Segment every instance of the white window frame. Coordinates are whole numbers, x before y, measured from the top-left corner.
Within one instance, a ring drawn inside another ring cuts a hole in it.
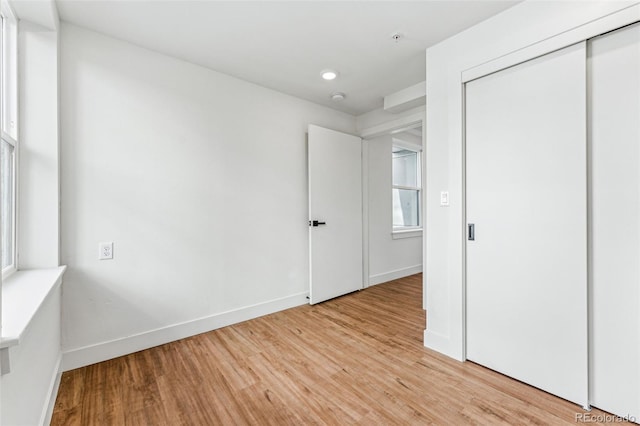
[[[18,211],[18,176],[19,154],[18,131],[18,63],[17,46],[18,22],[11,8],[6,0],[2,0],[0,4],[0,13],[2,20],[0,39],[0,90],[2,94],[0,105],[0,138],[13,146],[12,185],[11,191],[12,205],[11,241],[12,249],[12,263],[2,269],[2,279],[5,279],[17,270],[18,260],[17,245]]]
[[[418,214],[418,226],[394,226],[392,221],[392,233],[393,239],[404,238],[408,238],[422,235],[423,222],[422,201],[422,147],[405,142],[395,138],[393,138],[392,150],[398,148],[414,152],[416,153],[417,165],[417,177],[416,181],[417,185],[415,187],[411,186],[394,185],[392,179],[392,194],[394,189],[409,190],[417,191],[418,203],[417,202]],[[392,166],[392,177],[393,175],[393,164]]]

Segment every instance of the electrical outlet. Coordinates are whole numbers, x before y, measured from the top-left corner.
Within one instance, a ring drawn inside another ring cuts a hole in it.
[[[440,205],[443,206],[449,206],[449,192],[447,191],[442,191],[440,195]]]
[[[113,259],[113,242],[103,242],[99,243],[99,260],[104,260]]]

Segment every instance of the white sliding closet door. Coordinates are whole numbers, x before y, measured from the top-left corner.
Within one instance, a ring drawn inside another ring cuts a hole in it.
[[[591,245],[592,251],[591,288],[591,367],[590,388],[592,405],[621,416],[633,416],[640,420],[640,170],[640,24],[593,39],[589,44],[589,98],[592,190],[591,205]]]
[[[466,170],[467,222],[475,224],[475,240],[467,242],[467,299],[466,304],[467,358],[507,375],[584,406],[588,405],[587,324],[587,261],[586,59],[585,42],[564,49],[472,81],[466,84]]]

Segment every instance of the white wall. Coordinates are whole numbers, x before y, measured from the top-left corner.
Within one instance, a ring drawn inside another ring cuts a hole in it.
[[[61,25],[62,259],[68,265],[63,298],[63,342],[66,370],[148,347],[274,310],[305,303],[308,290],[308,230],[305,131],[310,123],[354,134],[356,118],[67,24]],[[98,242],[114,241],[114,260],[98,261]]]
[[[373,285],[417,273],[422,271],[422,236],[399,239],[392,239],[392,135],[388,134],[364,141],[368,146],[368,176],[369,240],[369,284]]]
[[[59,265],[59,211],[58,128],[58,33],[22,19],[19,28],[20,76],[21,80],[20,97],[20,118],[19,153],[19,190],[18,251],[19,257],[18,268],[25,269],[55,267]]]
[[[557,35],[626,7],[635,2],[541,2],[531,1],[519,4],[494,17],[427,50],[427,76],[426,179],[426,226],[429,231],[425,239],[426,264],[425,289],[427,300],[428,326],[424,336],[426,346],[458,359],[464,359],[464,287],[463,276],[465,231],[463,197],[463,145],[462,140],[463,118],[461,73],[468,69]],[[450,192],[450,207],[439,207],[439,193],[445,190]]]

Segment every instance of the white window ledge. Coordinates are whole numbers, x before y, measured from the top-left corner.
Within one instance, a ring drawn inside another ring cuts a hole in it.
[[[422,228],[411,228],[407,229],[394,229],[392,233],[392,239],[415,238],[423,236],[423,232]]]
[[[0,354],[2,370],[0,374],[5,374],[9,372],[9,348],[20,344],[28,329],[33,319],[47,298],[61,283],[66,266],[61,266],[56,268],[25,270],[21,270],[14,273],[2,283],[2,334],[0,338]]]

